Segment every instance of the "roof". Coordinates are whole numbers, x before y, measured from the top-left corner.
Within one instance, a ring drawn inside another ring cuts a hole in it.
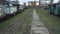
[[[10,3],[15,4],[19,4],[18,1],[10,1]]]

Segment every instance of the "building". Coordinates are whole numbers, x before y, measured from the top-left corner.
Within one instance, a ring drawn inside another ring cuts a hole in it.
[[[24,1],[24,6],[26,6],[26,3]]]
[[[28,5],[29,6],[31,6],[31,2],[29,0]]]
[[[28,6],[32,7],[36,7],[36,1],[29,1],[28,4]]]

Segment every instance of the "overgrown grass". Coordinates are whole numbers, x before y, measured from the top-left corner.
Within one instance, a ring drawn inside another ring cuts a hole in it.
[[[12,17],[9,19],[1,23],[0,24],[0,29],[3,29],[8,27],[14,23],[17,23],[19,20],[20,22],[20,20],[24,15],[26,12],[26,10],[29,10],[27,9],[21,13],[13,17]]]
[[[20,31],[15,34],[30,34],[30,32],[29,32],[31,28],[30,28],[32,21],[32,10],[30,9],[27,11],[30,12],[26,14],[28,14],[27,18],[24,22],[22,26]]]
[[[49,30],[50,32],[50,34],[60,34],[60,17],[54,16],[56,15],[49,14],[49,12],[43,9],[37,9],[37,12],[41,20]]]

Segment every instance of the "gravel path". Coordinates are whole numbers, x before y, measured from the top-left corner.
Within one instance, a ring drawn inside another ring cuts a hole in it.
[[[31,26],[31,34],[49,34],[49,31],[48,30],[40,20],[38,15],[37,14],[35,8],[33,11],[33,18]]]

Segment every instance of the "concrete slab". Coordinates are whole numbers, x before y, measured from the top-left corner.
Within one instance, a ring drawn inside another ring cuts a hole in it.
[[[38,14],[37,15],[35,8],[33,11],[33,20],[31,24],[31,34],[49,34],[49,31],[48,30],[40,20]]]

